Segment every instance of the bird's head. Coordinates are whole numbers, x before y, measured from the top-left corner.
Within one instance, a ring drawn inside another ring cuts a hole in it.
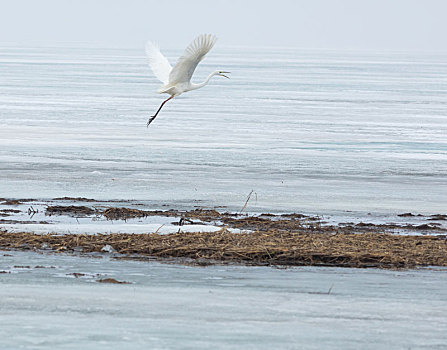
[[[216,75],[226,77],[224,78],[231,79],[226,75],[224,74],[229,74],[232,72],[224,71],[216,71]]]

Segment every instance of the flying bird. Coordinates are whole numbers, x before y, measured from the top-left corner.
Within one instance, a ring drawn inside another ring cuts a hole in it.
[[[154,115],[148,119],[147,126],[155,119],[166,102],[183,93],[200,88],[206,85],[214,75],[221,76],[230,79],[226,74],[231,73],[224,71],[214,71],[201,83],[192,83],[191,78],[197,66],[214,45],[217,39],[214,35],[208,34],[202,34],[192,41],[183,54],[178,60],[175,66],[172,67],[165,56],[161,53],[159,47],[155,44],[149,41],[146,45],[146,52],[148,57],[149,65],[154,74],[163,84],[157,91],[159,93],[165,93],[171,96],[164,101]]]

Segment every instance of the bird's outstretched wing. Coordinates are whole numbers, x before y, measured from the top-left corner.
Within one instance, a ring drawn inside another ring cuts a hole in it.
[[[208,34],[202,34],[195,39],[186,49],[184,53],[180,58],[170,73],[169,78],[169,83],[172,84],[185,82],[189,82],[198,64],[211,49],[214,45],[217,39],[214,35]]]
[[[151,42],[147,42],[146,47],[146,52],[148,59],[149,65],[154,74],[162,83],[167,84],[169,80],[169,76],[171,71],[172,71],[172,67],[166,57],[160,52],[159,47],[155,44]]]

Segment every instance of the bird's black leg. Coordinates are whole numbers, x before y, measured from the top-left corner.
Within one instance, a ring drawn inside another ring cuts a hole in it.
[[[166,102],[173,98],[175,96],[172,96],[170,97],[164,101],[163,102],[155,114],[156,115],[151,116],[148,121],[147,123],[147,127],[149,126],[151,122],[155,119],[162,108]]]

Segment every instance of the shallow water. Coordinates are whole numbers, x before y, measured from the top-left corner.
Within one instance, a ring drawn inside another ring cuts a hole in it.
[[[232,71],[232,80],[215,77],[209,86],[169,102],[149,129],[144,125],[164,97],[153,93],[159,85],[147,67],[143,50],[0,47],[0,196],[20,198],[86,197],[100,199],[136,199],[147,203],[180,207],[226,205],[239,211],[252,188],[256,194],[250,201],[248,209],[254,211],[292,211],[322,214],[355,215],[385,215],[411,211],[430,214],[444,212],[447,193],[447,59],[447,55],[282,49],[216,48],[199,67],[195,80],[199,81],[215,68]],[[171,60],[182,52],[176,50],[166,50]]]
[[[8,252],[8,256],[0,254],[0,270],[8,272],[0,274],[0,346],[5,349],[19,348],[24,349],[141,349],[209,349],[217,346],[221,349],[297,349],[442,349],[447,342],[446,294],[447,286],[446,270],[440,269],[433,270],[389,271],[370,269],[324,268],[305,267],[282,270],[264,267],[223,266],[195,267],[167,264],[79,257],[59,254],[42,254],[22,252]],[[132,284],[99,284],[96,280],[109,277]],[[72,273],[84,273],[76,279]]]

